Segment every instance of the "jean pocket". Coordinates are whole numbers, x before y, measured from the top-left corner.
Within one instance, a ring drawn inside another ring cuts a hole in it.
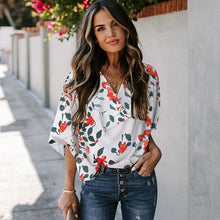
[[[142,178],[150,178],[154,172],[154,171],[150,174],[146,176],[140,175],[139,172],[141,169],[141,167],[140,167],[134,171],[134,175],[135,175]]]

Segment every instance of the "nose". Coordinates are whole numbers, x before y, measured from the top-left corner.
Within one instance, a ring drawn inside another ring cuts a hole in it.
[[[109,27],[107,30],[107,36],[108,38],[116,35],[115,34],[115,33],[112,27]]]

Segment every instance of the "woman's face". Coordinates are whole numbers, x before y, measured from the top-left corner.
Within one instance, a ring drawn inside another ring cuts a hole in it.
[[[119,53],[125,46],[125,32],[123,28],[112,18],[106,10],[102,9],[95,14],[93,19],[94,31],[97,41],[100,47],[108,54],[115,53]]]

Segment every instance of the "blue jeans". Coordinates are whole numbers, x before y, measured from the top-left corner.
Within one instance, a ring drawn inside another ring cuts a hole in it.
[[[143,177],[138,174],[139,170],[132,172],[130,168],[124,169],[117,169],[101,167],[98,174],[94,180],[86,181],[82,183],[81,200],[81,220],[114,220],[117,208],[118,202],[121,201],[121,208],[123,220],[153,220],[155,212],[157,200],[157,184],[155,172],[153,171],[151,175],[147,177]]]

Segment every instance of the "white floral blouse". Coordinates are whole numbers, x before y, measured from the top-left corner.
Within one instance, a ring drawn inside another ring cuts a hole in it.
[[[117,96],[103,75],[100,72],[100,86],[97,92],[87,105],[87,117],[83,123],[82,122],[74,134],[71,128],[71,117],[77,109],[77,98],[73,99],[75,95],[67,92],[62,94],[50,135],[49,142],[55,150],[64,155],[65,144],[67,144],[71,152],[76,159],[77,163],[77,167],[80,177],[83,181],[87,181],[93,179],[100,166],[115,168],[124,168],[128,166],[133,166],[144,153],[147,147],[151,130],[156,128],[159,116],[160,98],[160,91],[158,74],[154,68],[147,64],[146,71],[149,75],[148,88],[148,94],[149,106],[147,114],[146,121],[140,120],[131,116],[131,101],[132,91],[129,85],[123,82],[119,90]],[[70,82],[72,78],[72,72],[67,77],[67,78],[64,86]]]

